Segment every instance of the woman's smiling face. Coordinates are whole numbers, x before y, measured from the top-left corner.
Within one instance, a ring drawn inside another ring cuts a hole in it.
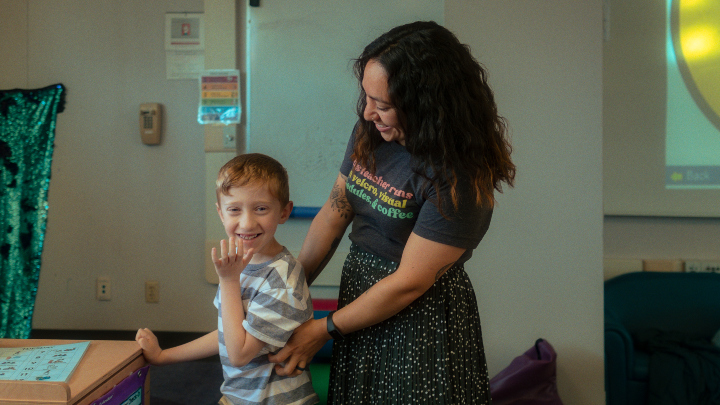
[[[373,122],[383,139],[388,142],[394,141],[405,147],[405,134],[400,124],[396,109],[391,103],[388,91],[388,75],[384,68],[380,63],[373,59],[368,62],[365,68],[362,82],[362,86],[366,95],[366,105],[363,116],[365,120]]]

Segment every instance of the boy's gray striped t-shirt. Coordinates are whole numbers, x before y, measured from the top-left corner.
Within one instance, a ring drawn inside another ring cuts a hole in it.
[[[313,308],[303,268],[285,247],[282,252],[266,263],[246,266],[240,277],[241,289],[246,318],[242,325],[246,331],[266,344],[256,357],[247,365],[241,368],[233,367],[229,360],[222,327],[222,317],[219,287],[214,302],[218,310],[219,351],[225,379],[220,391],[235,404],[315,404],[319,400],[311,385],[309,372],[305,371],[297,377],[280,377],[273,370],[275,364],[269,362],[267,354],[275,352],[283,347],[294,331],[299,325],[312,318]]]

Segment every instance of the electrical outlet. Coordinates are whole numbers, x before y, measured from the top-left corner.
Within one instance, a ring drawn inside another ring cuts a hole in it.
[[[100,277],[97,279],[96,290],[96,296],[97,300],[103,301],[107,301],[111,300],[111,286],[109,278]]]
[[[147,303],[159,303],[159,281],[145,281],[145,298]]]
[[[697,272],[720,273],[720,260],[690,260],[686,261],[684,266],[686,272]]]

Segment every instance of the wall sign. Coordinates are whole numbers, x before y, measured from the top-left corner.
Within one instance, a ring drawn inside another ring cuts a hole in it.
[[[167,79],[196,79],[204,69],[205,49],[203,13],[165,13],[165,40],[166,62],[166,73]]]
[[[200,100],[198,112],[198,120],[200,124],[238,124],[240,120],[241,108],[239,96],[239,70],[209,70],[203,72],[200,76],[199,80],[200,90]]]

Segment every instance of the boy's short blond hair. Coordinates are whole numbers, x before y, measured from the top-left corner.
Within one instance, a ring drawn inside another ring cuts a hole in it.
[[[289,183],[287,171],[278,161],[269,156],[258,153],[251,153],[239,155],[229,161],[220,169],[216,183],[216,195],[219,203],[221,193],[224,195],[229,195],[229,190],[234,187],[242,187],[252,183],[257,183],[265,185],[273,196],[278,199],[283,208],[289,203]]]

